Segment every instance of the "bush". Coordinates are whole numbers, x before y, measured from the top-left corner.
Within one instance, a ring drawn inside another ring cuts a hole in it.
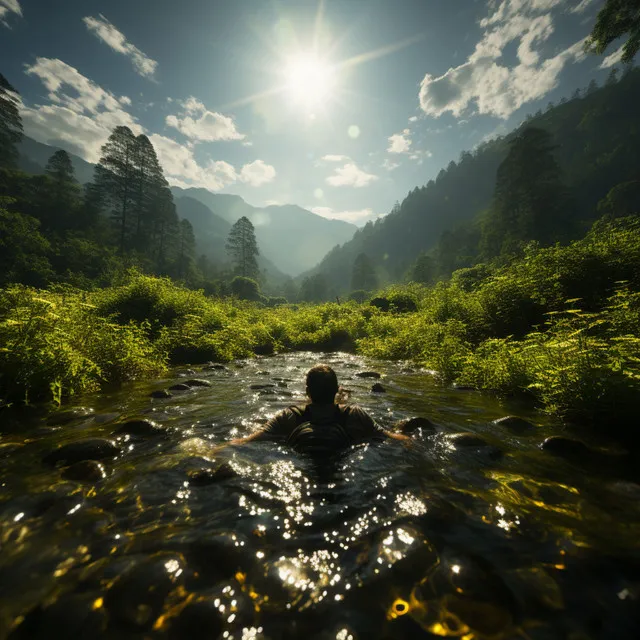
[[[262,297],[258,283],[254,280],[250,278],[241,276],[235,276],[230,284],[231,293],[241,300],[256,301],[262,301],[263,297]]]

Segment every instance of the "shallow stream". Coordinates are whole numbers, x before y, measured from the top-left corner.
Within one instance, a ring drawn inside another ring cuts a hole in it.
[[[541,415],[471,391],[439,387],[429,372],[410,369],[400,363],[377,362],[346,354],[295,354],[260,358],[204,370],[175,372],[171,378],[132,385],[81,399],[89,411],[61,412],[0,434],[0,638],[306,638],[454,638],[607,639],[640,637],[640,487],[634,466],[619,452],[561,457],[540,449],[541,441],[558,430]],[[357,447],[331,469],[321,471],[280,445],[258,442],[213,453],[215,445],[250,432],[283,407],[304,401],[304,372],[319,361],[333,365],[352,398],[386,428],[413,416],[429,418],[438,428],[417,430],[410,448],[395,440]],[[109,438],[113,446],[98,463],[56,461],[61,446],[90,438]],[[169,399],[151,398],[149,394],[195,377],[211,384],[173,392]],[[492,421],[513,413],[535,424],[514,429]],[[158,430],[123,427],[128,421],[143,418],[156,422]],[[362,371],[380,372],[380,381],[356,376]],[[470,432],[482,438],[455,440],[459,432]],[[385,393],[370,392],[374,381],[383,384]]]

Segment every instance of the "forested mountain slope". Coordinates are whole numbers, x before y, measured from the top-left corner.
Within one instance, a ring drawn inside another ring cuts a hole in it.
[[[18,165],[20,169],[28,173],[35,174],[43,174],[48,161],[55,152],[64,147],[53,146],[39,142],[25,135],[18,146],[20,156]],[[95,166],[76,155],[67,151],[72,163],[76,180],[81,184],[85,184],[93,181]]]
[[[518,129],[507,136],[481,145],[472,152],[463,153],[458,163],[453,162],[425,186],[416,188],[386,217],[364,227],[345,245],[333,248],[317,267],[308,274],[321,274],[325,277],[329,297],[349,290],[350,279],[356,257],[363,252],[368,256],[382,281],[400,281],[422,253],[431,252],[438,276],[445,277],[457,268],[474,265],[480,252],[482,220],[492,205],[498,168],[509,152],[511,142],[527,128],[539,128],[551,134],[554,155],[559,166],[559,180],[567,187],[571,205],[565,220],[560,215],[556,224],[571,226],[571,238],[580,235],[597,215],[597,204],[617,185],[640,178],[640,70],[634,69],[626,72],[619,82],[614,72],[605,86],[598,88],[593,82],[585,92],[576,92],[572,98],[527,118]]]
[[[244,215],[253,223],[261,252],[286,273],[295,276],[315,266],[333,246],[349,241],[357,229],[354,225],[342,221],[326,219],[296,205],[274,205],[263,208],[257,208],[250,205],[238,196],[226,194],[216,194],[202,188],[182,189],[173,186],[172,191],[177,199],[188,197],[199,201],[218,216],[233,224]],[[197,233],[197,224],[192,220]]]

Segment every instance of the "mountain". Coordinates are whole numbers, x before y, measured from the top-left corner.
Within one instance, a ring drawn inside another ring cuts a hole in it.
[[[543,129],[552,135],[555,156],[560,166],[562,180],[569,189],[584,230],[598,216],[597,205],[616,185],[640,179],[640,111],[636,108],[640,100],[640,69],[629,69],[620,80],[611,79],[599,90],[594,82],[585,93],[576,92],[571,100],[564,99],[558,104],[527,118],[517,129],[508,135],[480,145],[472,152],[463,152],[458,162],[452,162],[425,186],[417,187],[387,216],[357,231],[351,241],[334,249],[313,269],[303,275],[323,274],[328,284],[330,297],[348,291],[354,262],[359,253],[366,253],[384,282],[400,281],[421,253],[431,253],[439,260],[439,277],[446,277],[455,269],[471,266],[477,259],[483,216],[492,203],[498,168],[508,154],[510,141],[528,126]]]
[[[187,220],[192,224],[196,241],[196,252],[197,256],[204,255],[214,264],[223,269],[229,267],[225,246],[232,224],[212,212],[211,209],[198,200],[187,196],[174,198],[178,216]],[[266,270],[269,284],[276,287],[287,280],[288,276],[280,271],[267,257],[260,255],[258,259],[258,265],[262,271]]]
[[[342,221],[326,219],[295,205],[270,206],[263,208],[257,208],[250,205],[238,196],[212,193],[205,189],[197,188],[183,189],[173,186],[172,191],[176,200],[185,196],[199,201],[218,216],[232,224],[245,215],[254,225],[259,248],[262,254],[276,264],[280,270],[290,275],[295,276],[315,266],[329,250],[350,240],[357,229],[354,225]]]
[[[27,136],[23,136],[22,142],[17,146],[20,154],[19,164],[19,168],[28,173],[35,174],[43,173],[49,159],[55,152],[64,148],[41,143]],[[76,155],[67,151],[71,159],[75,171],[76,179],[82,184],[93,181],[94,165],[88,162]]]

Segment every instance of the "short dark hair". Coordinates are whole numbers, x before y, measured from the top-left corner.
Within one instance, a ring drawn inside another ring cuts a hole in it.
[[[338,390],[338,381],[335,371],[327,365],[315,365],[306,375],[306,383],[307,393],[312,402],[321,403],[333,403]]]

